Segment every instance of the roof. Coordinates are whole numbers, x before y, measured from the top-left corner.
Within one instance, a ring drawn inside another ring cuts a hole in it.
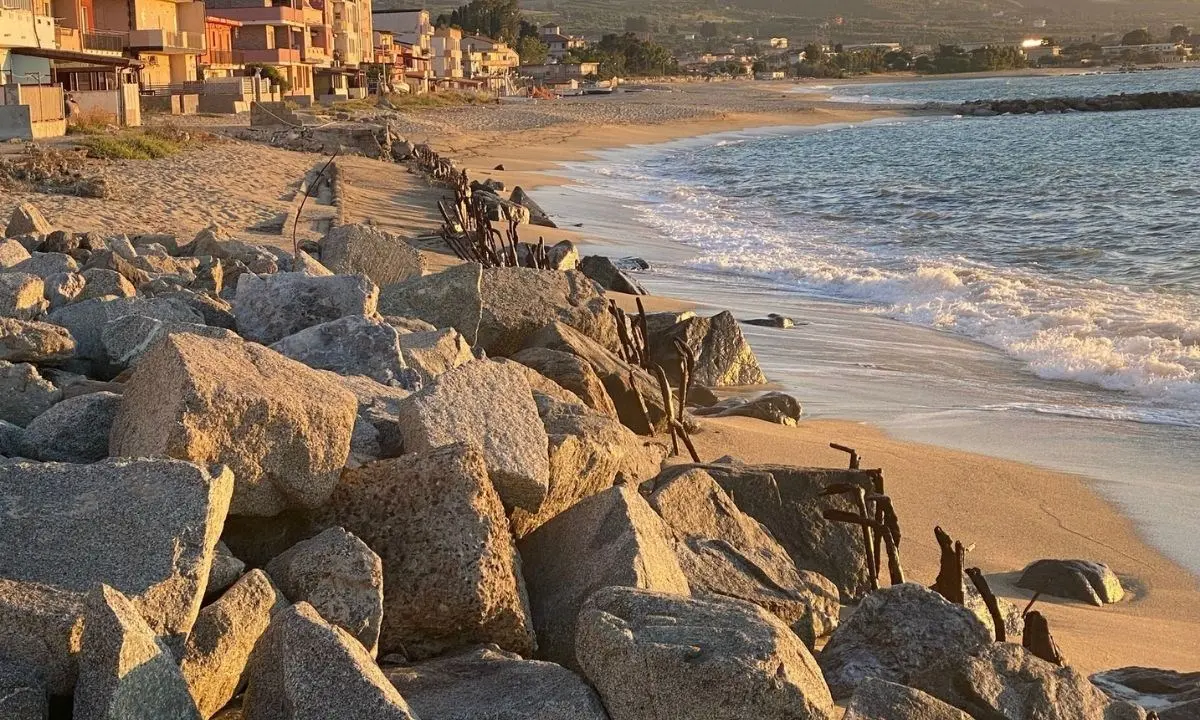
[[[50,48],[22,47],[9,49],[12,54],[71,62],[96,65],[106,65],[116,67],[142,67],[143,63],[139,60],[121,56],[114,56],[100,55],[91,53]]]

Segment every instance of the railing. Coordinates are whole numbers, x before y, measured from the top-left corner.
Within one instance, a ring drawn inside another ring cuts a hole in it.
[[[129,36],[129,46],[141,48],[157,48],[202,52],[205,48],[205,36],[201,33],[150,28],[132,31]]]
[[[204,83],[201,81],[189,81],[181,83],[152,85],[143,85],[140,89],[140,95],[157,96],[164,96],[186,94],[202,94],[204,90]]]
[[[212,66],[221,65],[241,65],[245,63],[245,56],[243,51],[239,50],[219,50],[209,49],[205,53],[199,60],[199,64]]]
[[[25,10],[23,11],[34,12],[34,0],[0,0],[0,9]]]
[[[125,48],[129,46],[130,33],[111,32],[84,32],[82,36],[82,46],[85,51],[110,52],[120,53]]]
[[[62,50],[75,51],[83,51],[82,39],[80,30],[56,25],[55,30],[55,42],[57,47]]]
[[[275,49],[255,50],[247,50],[243,51],[244,61],[247,63],[299,63],[301,60],[301,53],[299,49],[279,48]]]

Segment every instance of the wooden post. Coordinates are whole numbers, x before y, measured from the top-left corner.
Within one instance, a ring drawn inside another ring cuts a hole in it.
[[[993,621],[995,638],[996,642],[1004,642],[1006,638],[1006,629],[1003,616],[999,607],[998,601],[981,570],[975,567],[966,569],[966,573],[979,593]]]
[[[934,533],[941,550],[940,569],[932,589],[942,595],[945,599],[954,604],[963,605],[965,601],[963,558],[965,551],[960,543],[955,543],[947,533],[940,527],[935,527]]]

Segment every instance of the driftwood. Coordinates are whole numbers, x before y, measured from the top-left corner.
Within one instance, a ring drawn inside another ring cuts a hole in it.
[[[852,484],[832,483],[822,491],[822,495],[846,494],[853,497],[858,507],[858,514],[834,509],[827,509],[821,514],[828,520],[858,525],[862,528],[867,567],[872,589],[878,589],[881,570],[881,556],[885,551],[888,559],[889,578],[892,585],[905,582],[903,570],[899,555],[900,530],[890,498],[879,493],[866,494],[862,487]],[[882,479],[880,475],[875,481],[876,489],[882,488]]]
[[[960,542],[956,542],[940,527],[935,527],[934,533],[941,550],[940,569],[932,589],[940,594],[949,602],[960,605],[965,604],[964,567],[965,549]]]
[[[993,621],[996,642],[1006,642],[1006,630],[1003,615],[1000,609],[998,601],[980,568],[966,568],[966,573],[979,593]]]
[[[668,416],[668,428],[672,445],[672,456],[679,456],[679,446],[676,425],[682,425],[669,415],[673,412],[674,404],[671,388],[665,372],[660,365],[654,365],[654,373],[659,383],[664,409]]]
[[[685,446],[688,450],[693,462],[698,463],[702,462],[697,452],[685,426],[681,421],[672,419],[671,422],[672,426],[682,439]]]
[[[860,469],[860,457],[855,449],[836,443],[830,443],[829,447],[846,453],[850,455],[849,465],[849,469]]]
[[[1065,666],[1067,663],[1050,632],[1047,620],[1037,611],[1027,611],[1024,615],[1024,631],[1022,637],[1022,645],[1034,655],[1046,661],[1059,666]]]
[[[641,417],[644,419],[648,434],[653,437],[655,428],[651,421],[648,409],[639,389],[638,389],[633,369],[630,368],[628,374],[629,387],[630,387],[639,409]]]

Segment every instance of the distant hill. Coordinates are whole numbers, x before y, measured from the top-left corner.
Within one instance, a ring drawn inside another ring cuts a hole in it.
[[[760,37],[783,34],[796,40],[821,39],[830,42],[889,40],[918,43],[1007,40],[1041,34],[1081,38],[1145,26],[1163,34],[1170,25],[1181,23],[1200,29],[1200,0],[654,0],[653,4],[644,0],[522,0],[522,8],[533,20],[560,22],[568,32],[593,36],[624,30],[626,17],[648,16],[663,41],[699,30],[702,22],[733,23],[733,32]],[[430,6],[435,15],[460,3],[443,1]]]

